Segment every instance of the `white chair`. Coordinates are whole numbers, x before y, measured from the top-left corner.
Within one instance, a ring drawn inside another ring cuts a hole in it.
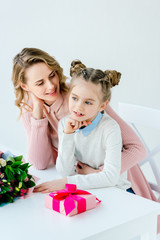
[[[157,167],[155,163],[155,159],[152,157],[159,152],[160,152],[160,141],[159,139],[159,143],[154,149],[150,150],[142,136],[138,130],[136,126],[136,125],[143,126],[150,128],[155,129],[160,132],[160,110],[137,105],[129,104],[120,102],[118,107],[119,115],[134,128],[136,132],[145,146],[147,151],[147,155],[145,159],[144,159],[138,164],[141,166],[145,163],[149,163],[150,165],[156,181],[156,183],[153,183],[149,182],[150,185],[152,190],[156,191],[159,195],[158,201],[160,202],[160,171]]]

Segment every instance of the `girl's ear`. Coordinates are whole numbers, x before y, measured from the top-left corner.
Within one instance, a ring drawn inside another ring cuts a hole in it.
[[[107,99],[107,101],[101,104],[100,108],[100,112],[104,110],[107,105],[108,105],[109,101]]]
[[[29,90],[26,84],[25,84],[21,82],[20,85],[23,90],[28,91],[29,91]]]

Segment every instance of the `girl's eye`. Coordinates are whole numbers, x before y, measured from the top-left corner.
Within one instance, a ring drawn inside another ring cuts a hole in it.
[[[92,103],[88,101],[84,102],[88,105],[92,105]]]
[[[73,97],[71,98],[75,101],[79,100],[75,97]]]

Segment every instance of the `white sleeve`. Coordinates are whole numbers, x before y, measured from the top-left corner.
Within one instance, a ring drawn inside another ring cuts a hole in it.
[[[67,177],[68,181],[68,183],[72,184],[76,184],[78,188],[84,189],[95,188],[99,188],[115,186],[118,182],[120,176],[121,164],[121,153],[122,145],[121,134],[120,129],[118,125],[114,125],[114,126],[108,133],[107,130],[104,130],[103,138],[103,142],[105,149],[106,155],[104,161],[104,168],[102,172],[85,175],[80,175],[80,174],[73,176],[69,176]]]
[[[58,136],[59,140],[58,149],[58,155],[56,163],[56,168],[59,174],[63,177],[68,177],[66,176],[71,175],[75,174],[75,166],[76,160],[74,155],[75,151],[74,135],[75,133],[70,134],[66,134],[63,132],[64,126],[64,119],[63,119],[59,122],[58,127]]]

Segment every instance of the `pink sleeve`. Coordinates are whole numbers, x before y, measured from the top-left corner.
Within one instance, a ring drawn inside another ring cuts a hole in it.
[[[54,162],[53,150],[52,148],[51,141],[50,137],[48,133],[48,122],[47,118],[46,118],[39,120],[35,120],[30,112],[24,112],[22,116],[22,122],[26,131],[27,139],[27,151],[28,161],[37,169],[43,169],[47,168],[50,162]]]
[[[139,162],[140,160],[144,159],[146,155],[146,152],[145,148],[143,144],[133,129],[122,119],[114,112],[112,108],[108,105],[105,110],[107,113],[109,115],[118,123],[121,129],[122,139],[123,146],[122,157],[122,162],[121,173],[129,169]]]

